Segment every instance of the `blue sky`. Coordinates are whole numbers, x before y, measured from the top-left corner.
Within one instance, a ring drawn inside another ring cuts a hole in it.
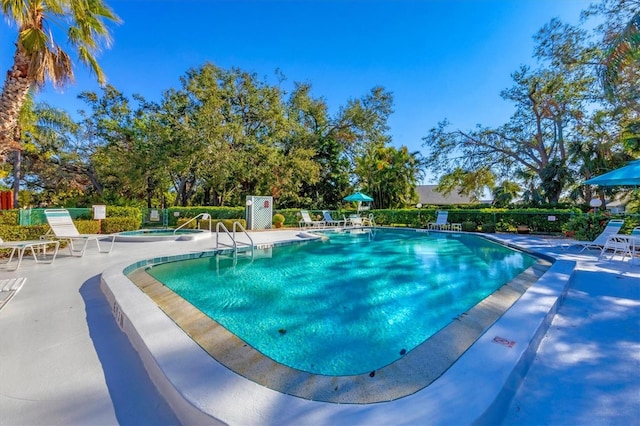
[[[534,34],[553,17],[577,25],[580,11],[588,6],[589,0],[273,0],[106,0],[124,22],[113,28],[114,45],[100,54],[99,61],[110,83],[127,96],[138,93],[150,100],[159,100],[163,90],[180,87],[179,79],[189,68],[198,67],[208,61],[224,68],[237,67],[257,74],[276,85],[275,69],[279,69],[287,78],[286,87],[296,81],[311,83],[314,97],[325,98],[333,114],[350,99],[363,97],[376,85],[393,92],[395,113],[389,119],[394,146],[406,145],[412,150],[421,150],[421,138],[442,119],[448,119],[455,128],[469,129],[478,124],[497,126],[507,121],[513,112],[512,105],[500,99],[499,92],[511,86],[510,74],[523,64],[537,65],[532,57]],[[84,68],[76,67],[76,83],[59,92],[47,85],[37,98],[73,113],[87,106],[75,97],[84,90],[98,91],[99,87]],[[16,30],[0,25],[0,69],[9,70],[12,59]]]

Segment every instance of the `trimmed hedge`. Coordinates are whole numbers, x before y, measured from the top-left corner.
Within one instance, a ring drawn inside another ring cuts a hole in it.
[[[14,225],[0,225],[0,235],[4,240],[11,241],[37,240],[49,230],[49,225],[22,226],[22,227]]]
[[[183,228],[190,229],[196,229],[199,222],[200,226],[200,229],[209,229],[209,226],[211,226],[211,230],[215,232],[217,223],[221,223],[228,229],[226,230],[232,231],[234,222],[238,222],[246,229],[246,219],[199,219],[190,223]],[[178,227],[183,225],[192,218],[178,218],[177,223]]]
[[[245,207],[218,207],[202,206],[200,207],[173,207],[168,209],[168,226],[180,226],[180,220],[187,218],[188,219],[193,218],[202,213],[208,213],[212,219],[233,219],[233,221],[245,220]],[[177,218],[174,213],[180,213]]]
[[[506,232],[515,232],[517,226],[528,226],[532,233],[561,233],[565,224],[576,214],[581,214],[578,209],[522,209],[518,210],[489,208],[485,209],[448,209],[448,222],[453,223],[467,223],[466,227],[470,229],[475,225],[475,230],[484,225],[484,229],[491,229],[491,224],[495,226],[495,231]],[[386,209],[363,211],[359,213],[363,215],[374,214],[375,224],[383,226],[408,226],[418,228],[426,228],[429,222],[436,222],[436,212],[443,209],[430,208],[412,209]],[[285,226],[298,226],[300,209],[287,209],[277,211],[285,216]],[[357,212],[353,210],[343,210],[339,211],[331,211],[332,217],[338,219]],[[321,217],[321,211],[309,210],[312,217]]]
[[[19,210],[16,209],[12,210],[0,210],[0,225],[16,225],[19,223],[18,220],[18,211]]]

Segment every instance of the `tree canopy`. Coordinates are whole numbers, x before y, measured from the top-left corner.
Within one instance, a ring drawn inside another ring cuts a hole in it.
[[[471,130],[452,129],[446,119],[430,130],[423,140],[427,161],[431,171],[441,178],[440,186],[445,192],[457,188],[466,194],[486,185],[498,189],[493,182],[503,182],[499,195],[514,193],[514,184],[519,185],[522,199],[534,203],[557,203],[563,197],[571,197],[589,202],[592,196],[590,188],[580,186],[580,182],[621,165],[638,154],[638,127],[640,110],[638,104],[638,81],[640,62],[637,26],[639,1],[635,0],[606,0],[584,12],[585,19],[595,16],[605,19],[592,31],[553,19],[534,36],[536,44],[533,54],[541,66],[535,68],[522,66],[512,74],[513,86],[502,91],[501,97],[515,105],[510,121],[498,127],[478,126]]]
[[[289,94],[278,84],[271,84],[251,73],[235,68],[225,70],[208,62],[200,67],[187,70],[180,80],[180,87],[167,89],[158,102],[151,102],[138,95],[128,98],[114,87],[106,86],[100,93],[86,92],[79,96],[89,106],[76,123],[67,114],[46,105],[37,105],[36,112],[42,123],[49,123],[49,128],[29,133],[29,148],[25,163],[33,196],[29,201],[35,204],[67,203],[88,204],[98,201],[118,204],[143,203],[148,206],[171,205],[242,205],[247,195],[272,195],[278,208],[293,207],[325,208],[336,207],[353,188],[375,191],[378,207],[399,206],[415,203],[416,185],[423,168],[419,153],[410,153],[406,147],[393,148],[388,133],[387,119],[392,110],[393,96],[382,87],[375,87],[359,99],[352,99],[333,116],[329,115],[325,100],[312,97],[310,84],[295,83]],[[47,179],[46,170],[57,170],[65,179],[55,182]]]

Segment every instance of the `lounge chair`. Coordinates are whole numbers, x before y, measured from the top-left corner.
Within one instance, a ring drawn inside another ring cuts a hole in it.
[[[322,211],[324,220],[327,226],[345,226],[346,224],[346,219],[340,220],[334,220],[331,215],[329,211],[325,210]]]
[[[450,228],[450,224],[448,222],[448,211],[444,211],[440,210],[436,212],[436,221],[434,222],[429,222],[428,225],[428,229],[436,229],[441,230]]]
[[[604,230],[592,241],[572,241],[568,243],[564,243],[560,246],[565,250],[567,250],[571,247],[581,247],[580,252],[584,251],[586,249],[597,249],[602,250],[611,236],[618,234],[624,223],[623,219],[612,219],[607,224]]]
[[[5,279],[0,280],[0,310],[15,296],[25,283],[27,279],[26,277],[19,277],[15,278],[11,278]]]
[[[352,214],[346,220],[347,224],[351,226],[357,227],[368,226],[376,226],[373,218],[373,214],[369,214],[367,217],[363,217],[357,214]]]
[[[20,267],[24,254],[27,249],[30,249],[36,263],[53,263],[57,255],[59,245],[59,241],[45,240],[10,241],[5,241],[0,237],[0,249],[6,249],[11,251],[8,261],[5,265],[9,266],[17,252],[17,263],[14,269],[15,271]],[[36,250],[42,250],[43,256],[46,256],[47,246],[54,245],[54,251],[51,260],[46,262],[45,262],[37,257]]]
[[[308,211],[306,210],[301,210],[301,214],[302,220],[299,221],[299,226],[302,227],[322,227],[326,225],[326,222],[323,220],[318,221],[314,220],[311,219]]]
[[[83,256],[90,241],[95,241],[99,252],[104,253],[108,253],[112,250],[115,240],[116,234],[80,234],[72,220],[69,212],[65,209],[46,209],[45,214],[46,218],[55,239],[69,241],[69,248],[72,256]],[[109,239],[112,241],[107,250],[103,250],[100,245],[100,240],[108,240]],[[82,248],[74,248],[74,242],[82,242]],[[45,237],[50,236],[48,233]]]
[[[609,236],[600,253],[599,259],[606,259],[606,256],[609,255],[609,261],[617,255],[621,256],[623,260],[628,255],[632,264],[635,260],[636,255],[640,253],[640,227],[635,227],[632,231],[630,235],[622,234],[614,234]]]
[[[374,216],[371,212],[367,217],[362,218],[363,225],[370,226],[375,226],[375,223]]]

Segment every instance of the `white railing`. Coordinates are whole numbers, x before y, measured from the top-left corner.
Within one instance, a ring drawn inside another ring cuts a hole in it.
[[[198,220],[198,219],[209,220],[209,230],[211,233],[211,218],[210,214],[206,213],[200,213],[183,224],[178,227],[174,229],[174,235],[179,230],[183,228],[192,222]],[[198,230],[199,228],[199,222],[198,224]]]
[[[233,225],[233,237],[232,237],[236,244],[236,249],[237,251],[237,247],[238,241],[236,237],[236,230],[238,227],[241,232],[248,238],[249,242],[249,243],[244,242],[240,242],[240,244],[244,244],[250,246],[251,250],[251,255],[253,259],[254,251],[254,244],[253,240],[246,230],[241,224],[241,223],[236,221]]]

